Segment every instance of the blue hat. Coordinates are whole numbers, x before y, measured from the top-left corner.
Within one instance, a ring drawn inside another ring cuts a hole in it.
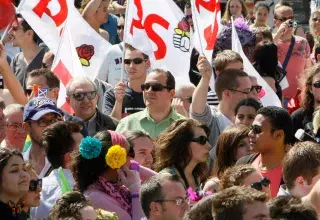
[[[24,109],[23,121],[31,120],[36,121],[46,114],[50,113],[54,113],[57,114],[62,117],[63,116],[63,112],[57,107],[55,102],[50,99],[43,97],[38,97],[31,99],[26,105]]]

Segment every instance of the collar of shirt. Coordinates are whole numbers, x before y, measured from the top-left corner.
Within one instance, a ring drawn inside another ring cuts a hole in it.
[[[180,118],[176,111],[171,107],[170,110],[170,114],[164,119],[160,122],[158,123],[160,123],[167,120],[172,119],[172,120],[176,120],[180,119]],[[147,106],[141,113],[138,118],[140,120],[146,119],[150,121],[154,122],[154,120],[150,115],[148,111],[148,110]]]
[[[43,178],[45,175],[49,170],[51,166],[50,162],[48,160],[46,156],[45,158],[45,165],[42,170],[38,177],[41,178]],[[23,153],[23,157],[24,161],[29,161],[30,159],[30,157],[32,145]]]

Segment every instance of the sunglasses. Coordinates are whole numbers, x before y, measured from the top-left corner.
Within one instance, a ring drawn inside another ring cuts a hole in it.
[[[97,91],[90,91],[92,92],[76,93],[72,95],[74,98],[75,99],[78,101],[83,101],[86,96],[89,99],[87,100],[92,100],[96,97],[97,93]]]
[[[320,22],[320,18],[312,18],[312,21],[315,22]]]
[[[294,19],[294,17],[283,17],[281,18],[276,18],[276,20],[278,20],[282,22],[286,22],[285,21]]]
[[[315,81],[317,82],[313,83],[313,86],[316,88],[320,88],[320,81]]]
[[[124,25],[121,25],[117,26],[117,29],[120,30],[124,30]]]
[[[139,58],[135,58],[133,59],[124,59],[124,64],[129,65],[131,64],[132,61],[134,64],[140,64],[146,59]]]
[[[191,105],[192,101],[192,96],[187,96],[184,100],[189,102]]]
[[[45,63],[42,63],[42,68],[48,69],[49,67],[49,65]]]
[[[269,186],[271,182],[267,177],[264,177],[261,181],[253,183],[252,185],[251,183],[251,188],[253,188],[259,191],[261,191],[263,186],[265,187],[269,187]]]
[[[163,84],[157,83],[152,84],[148,83],[145,83],[141,85],[141,90],[144,91],[148,91],[151,87],[151,90],[155,92],[162,91],[163,89],[167,89],[169,91],[173,88],[166,86],[161,85]]]
[[[188,19],[192,19],[192,14],[188,15],[185,15],[185,18]]]
[[[252,91],[255,89],[258,94],[261,92],[262,88],[262,86],[256,85],[257,86],[252,86],[251,88],[251,92]]]
[[[200,136],[196,138],[194,138],[190,141],[195,142],[201,145],[205,145],[209,140],[206,136]]]
[[[252,131],[253,131],[254,134],[258,134],[262,133],[262,127],[258,125],[254,125],[250,126],[249,130]]]
[[[40,188],[42,188],[42,179],[38,179],[36,180],[30,180],[29,191],[36,191],[39,185]]]

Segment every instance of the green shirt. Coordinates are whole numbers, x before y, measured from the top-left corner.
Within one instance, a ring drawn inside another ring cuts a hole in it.
[[[130,115],[120,120],[120,121],[116,129],[117,132],[122,133],[127,130],[137,130],[142,131],[148,134],[153,139],[158,137],[161,132],[162,132],[171,125],[173,121],[180,119],[185,119],[185,117],[179,114],[173,109],[171,107],[171,111],[170,113],[166,118],[159,122],[158,123],[153,120],[150,116],[146,107],[144,110]]]

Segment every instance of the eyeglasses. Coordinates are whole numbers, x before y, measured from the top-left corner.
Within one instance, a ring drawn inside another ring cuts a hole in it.
[[[288,17],[276,18],[276,20],[278,20],[282,22],[286,22],[285,21],[294,19],[293,15],[292,17]]]
[[[251,188],[253,188],[259,191],[263,190],[262,189],[262,186],[266,187],[270,187],[269,186],[271,182],[267,177],[264,177],[261,181],[253,183],[252,185],[251,183]]]
[[[157,200],[154,202],[161,202],[159,203],[164,202],[173,202],[178,206],[182,206],[180,205],[188,204],[189,206],[190,202],[190,201],[188,197],[186,198],[181,198],[169,200]]]
[[[251,90],[250,88],[250,91],[243,91],[232,89],[227,89],[234,92],[237,92],[248,95],[249,94]]]
[[[192,101],[192,96],[187,96],[184,100],[189,102],[191,105]]]
[[[48,69],[49,67],[49,65],[45,63],[42,63],[42,68]]]
[[[40,188],[42,188],[42,179],[38,179],[36,180],[30,180],[29,191],[36,191],[39,185]]]
[[[124,25],[118,25],[117,28],[119,30],[124,30]]]
[[[315,22],[320,22],[320,18],[312,18],[312,21]]]
[[[254,134],[258,134],[262,133],[262,129],[263,130],[261,126],[257,125],[252,125],[252,127],[251,125],[249,129],[251,132],[252,130]]]
[[[89,91],[91,92],[76,93],[72,95],[74,98],[75,99],[78,101],[83,101],[86,96],[88,98],[88,100],[92,100],[96,97],[97,93],[97,91]]]
[[[49,120],[47,119],[42,119],[42,118],[37,121],[32,121],[30,122],[35,122],[37,123],[39,127],[47,127],[52,124],[59,121],[61,121],[63,120],[59,117],[55,117],[57,118],[53,118]]]
[[[155,83],[151,84],[149,83],[145,83],[141,85],[141,90],[144,91],[148,91],[151,87],[151,90],[155,92],[162,91],[163,89],[167,89],[169,92],[172,88],[167,86],[163,86],[163,85],[159,83]]]
[[[188,15],[185,15],[185,18],[188,19],[192,19],[192,14]]]
[[[194,138],[190,141],[198,143],[201,145],[204,145],[210,140],[205,136],[200,136],[196,138]]]
[[[262,89],[262,86],[256,85],[257,86],[252,86],[250,91],[253,91],[255,89],[257,93],[260,93]]]
[[[7,123],[6,125],[9,130],[17,130],[22,128],[22,123],[17,123],[13,122],[11,123]]]
[[[320,81],[317,81],[313,83],[313,86],[316,88],[320,88]]]
[[[137,65],[137,64],[141,64],[145,59],[139,58],[136,58],[132,59],[124,59],[124,64],[128,65],[132,64],[130,63],[132,62]]]

